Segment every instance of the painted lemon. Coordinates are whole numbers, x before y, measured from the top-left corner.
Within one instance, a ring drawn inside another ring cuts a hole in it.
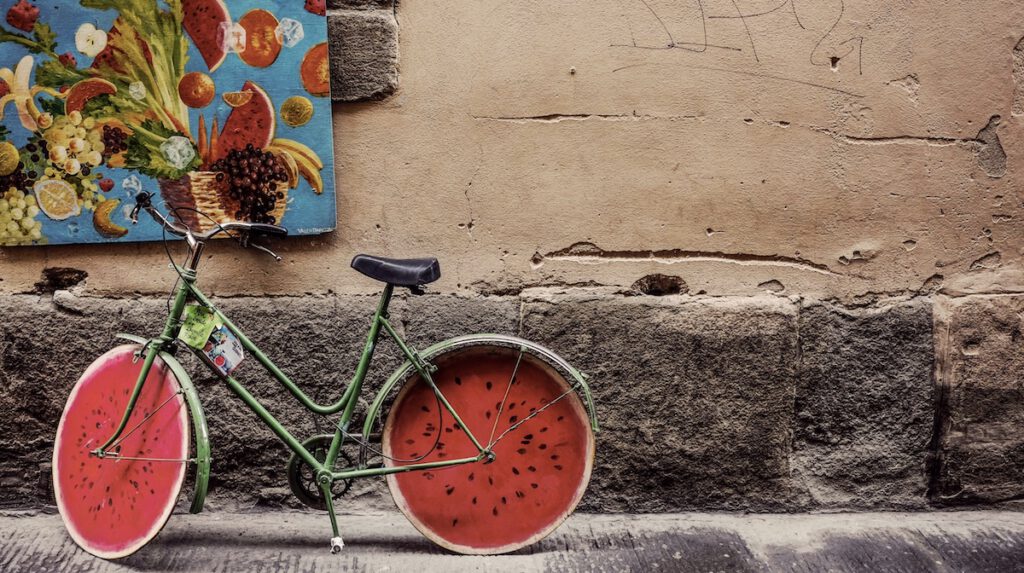
[[[308,98],[301,96],[291,96],[284,101],[281,106],[280,114],[285,123],[292,127],[298,127],[304,125],[309,122],[313,115],[314,111],[313,104]]]
[[[192,108],[201,108],[210,104],[215,96],[215,86],[214,82],[210,76],[201,72],[191,72],[184,75],[179,82],[178,87],[179,98],[188,106]]]
[[[5,141],[0,144],[0,176],[7,176],[12,174],[17,168],[20,160],[17,148],[10,142]]]
[[[120,202],[120,199],[109,199],[102,202],[97,206],[93,216],[93,223],[95,228],[100,234],[106,238],[119,238],[124,236],[128,233],[128,229],[111,221],[111,216],[116,210]]]
[[[50,179],[36,182],[33,189],[39,208],[50,218],[54,220],[63,220],[81,213],[74,187],[65,181],[57,179]]]
[[[248,90],[242,91],[226,92],[222,94],[222,98],[231,108],[238,108],[248,103],[253,98],[253,92]]]

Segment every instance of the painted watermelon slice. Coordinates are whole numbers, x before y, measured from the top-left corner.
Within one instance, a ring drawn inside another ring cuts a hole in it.
[[[231,150],[245,148],[250,144],[259,149],[265,149],[273,140],[276,128],[275,111],[272,101],[265,91],[252,81],[247,81],[243,84],[241,92],[252,92],[252,97],[245,103],[232,109],[218,136],[213,157],[213,162],[226,157]]]
[[[53,454],[53,481],[57,506],[72,539],[89,553],[107,559],[121,558],[134,553],[155,536],[166,522],[176,503],[184,479],[190,439],[186,404],[175,377],[163,362],[157,358],[147,378],[132,415],[119,442],[113,449],[117,456],[100,459],[89,454],[112,435],[123,414],[143,364],[141,359],[133,364],[133,354],[140,346],[124,345],[113,349],[94,361],[72,389],[58,427]]]
[[[221,25],[230,23],[230,16],[226,5],[220,0],[183,0],[182,4],[183,16],[183,25],[206,64],[210,72],[215,71],[223,62],[227,55],[227,49],[221,37]]]
[[[432,470],[387,475],[388,485],[400,510],[427,538],[452,551],[469,554],[498,554],[515,550],[540,540],[564,521],[580,501],[590,477],[595,445],[584,406],[562,376],[540,358],[515,349],[490,344],[455,350],[432,360],[439,368],[434,381],[476,438],[486,445],[493,432],[495,461],[488,464],[480,462]],[[385,424],[382,444],[387,466],[398,466],[476,456],[476,448],[446,410],[439,410],[438,400],[429,386],[416,376],[406,384],[397,397]],[[514,383],[508,383],[516,371]]]

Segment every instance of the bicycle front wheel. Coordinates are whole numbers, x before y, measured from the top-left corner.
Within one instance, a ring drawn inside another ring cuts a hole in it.
[[[520,346],[481,342],[443,352],[430,360],[438,369],[432,378],[441,394],[447,399],[464,424],[485,448],[489,444],[496,458],[490,463],[478,462],[444,468],[388,475],[387,482],[398,507],[421,533],[436,543],[455,552],[470,554],[495,554],[513,551],[542,539],[562,523],[577,506],[589,481],[594,455],[594,439],[585,408],[567,379],[545,358]],[[387,466],[444,461],[477,456],[478,450],[426,381],[415,375],[403,386],[388,415],[381,441]]]
[[[125,345],[112,349],[92,363],[73,388],[61,417],[54,444],[53,481],[57,506],[72,540],[89,553],[107,559],[116,559],[132,554],[154,537],[165,524],[175,505],[184,480],[190,440],[186,402],[177,380],[163,361],[157,358],[148,374],[132,414],[120,438],[108,449],[110,455],[100,458],[90,454],[111,436],[122,418],[143,365],[143,359],[134,359],[138,345]]]

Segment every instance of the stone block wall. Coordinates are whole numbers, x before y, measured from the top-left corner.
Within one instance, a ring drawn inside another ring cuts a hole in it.
[[[691,510],[793,511],[933,508],[1011,503],[1024,497],[1024,393],[1019,346],[1024,296],[923,297],[893,300],[864,307],[786,297],[629,296],[604,289],[533,289],[516,296],[466,298],[447,295],[396,298],[392,314],[403,335],[417,348],[454,335],[481,331],[517,334],[550,347],[591,376],[601,425],[593,481],[581,507],[596,512],[661,512]],[[36,506],[49,503],[49,462],[56,423],[72,383],[91,360],[113,344],[116,330],[152,336],[162,323],[166,301],[154,297],[100,298],[60,289],[54,293],[0,296],[0,412],[0,506]],[[336,399],[353,371],[375,301],[371,296],[227,297],[217,302],[305,389],[321,401]],[[293,505],[284,473],[289,453],[219,381],[203,373],[194,360],[185,360],[199,387],[209,421],[214,459],[208,508]],[[331,427],[301,410],[288,393],[250,362],[238,375],[287,426],[303,438]],[[390,506],[383,480],[365,480],[349,493],[355,508]],[[372,391],[398,364],[396,351],[383,342],[368,385]]]
[[[346,102],[382,99],[394,93],[398,86],[398,24],[395,16],[393,0],[328,0],[328,17],[330,58],[331,62],[332,97],[333,101]]]

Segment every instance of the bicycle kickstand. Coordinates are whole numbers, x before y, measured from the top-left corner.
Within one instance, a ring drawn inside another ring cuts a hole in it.
[[[326,508],[330,518],[333,536],[330,541],[331,546],[330,550],[332,554],[339,554],[345,545],[340,534],[335,513],[332,496],[331,485],[333,485],[329,482],[320,486],[324,494]]]

